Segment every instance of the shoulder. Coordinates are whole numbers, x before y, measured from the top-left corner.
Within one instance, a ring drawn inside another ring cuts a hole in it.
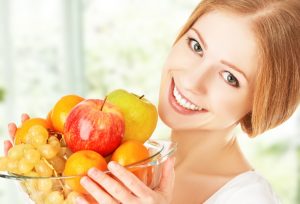
[[[266,179],[256,172],[252,171],[250,172],[246,172],[241,174],[234,178],[226,184],[209,199],[204,203],[207,204],[248,204],[258,203],[267,204],[277,204],[281,203],[280,201],[273,191],[269,183]]]

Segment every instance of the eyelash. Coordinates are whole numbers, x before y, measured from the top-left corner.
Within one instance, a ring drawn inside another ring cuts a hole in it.
[[[188,45],[192,50],[194,52],[201,55],[201,56],[203,55],[203,51],[202,47],[199,42],[195,39],[190,37],[189,37],[186,39],[188,43]],[[200,46],[198,48],[202,50],[198,51],[195,49],[195,45],[196,45]],[[191,44],[192,43],[195,42],[196,44],[195,43],[193,47]]]
[[[233,74],[228,71],[224,71],[220,73],[221,77],[226,81],[226,83],[233,87],[237,87],[236,88],[240,87],[239,81],[237,79]],[[188,43],[188,45],[192,50],[194,52],[201,55],[200,56],[204,55],[203,54],[203,50],[199,42],[195,39],[191,37],[189,37],[186,39]],[[199,51],[198,52],[195,48],[195,45],[199,46],[198,48],[202,49]],[[234,81],[232,84],[229,80],[228,77],[232,77],[231,81],[232,80],[234,80]],[[192,42],[195,42],[194,46],[191,45]],[[224,74],[228,74],[226,78],[224,75]]]
[[[235,87],[236,88],[240,87],[240,84],[236,77],[231,73],[228,71],[222,71],[220,74],[221,76],[226,82],[228,84],[231,86]],[[228,77],[232,77],[231,81],[232,80],[234,80],[234,81],[232,84],[229,80],[231,79],[228,79]],[[224,75],[224,74],[228,74],[227,77],[225,76]]]

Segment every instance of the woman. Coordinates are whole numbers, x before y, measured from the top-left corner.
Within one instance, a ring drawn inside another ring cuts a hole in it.
[[[179,144],[174,169],[174,158],[169,160],[165,163],[161,182],[158,188],[152,190],[139,181],[134,175],[115,163],[109,163],[108,168],[126,187],[97,169],[91,169],[86,177],[82,178],[81,183],[99,203],[179,203],[203,203],[208,204],[215,203],[280,203],[267,181],[255,171],[244,156],[238,145],[235,132],[236,127],[240,125],[250,137],[254,137],[286,121],[293,113],[299,104],[300,92],[300,1],[294,0],[203,0],[197,7],[183,28],[173,46],[164,66],[162,73],[159,104],[159,114],[164,123],[172,129],[171,138]],[[8,126],[13,136],[16,128],[14,124]],[[78,198],[78,203],[88,203],[84,198]]]

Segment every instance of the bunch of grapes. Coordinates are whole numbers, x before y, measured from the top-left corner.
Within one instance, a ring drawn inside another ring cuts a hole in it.
[[[7,156],[3,157],[0,157],[0,171],[7,171],[8,173],[32,177],[40,177],[36,179],[28,179],[21,182],[21,185],[35,203],[48,204],[52,203],[59,204],[61,203],[68,204],[74,203],[74,199],[77,194],[66,187],[61,179],[53,179],[53,177],[61,176],[64,169],[66,160],[72,153],[66,146],[61,136],[59,140],[56,133],[49,133],[47,129],[39,125],[33,125],[28,131],[25,144],[18,144],[13,146],[8,152]]]

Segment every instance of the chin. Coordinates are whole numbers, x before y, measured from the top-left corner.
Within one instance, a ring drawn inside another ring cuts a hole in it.
[[[176,121],[176,116],[171,114],[173,113],[169,110],[168,109],[169,107],[164,106],[161,104],[159,104],[158,107],[158,113],[160,118],[163,123],[171,129],[174,130],[189,130],[202,129],[199,127],[191,127],[191,124],[186,124],[182,123],[182,120],[178,121],[177,119]]]

